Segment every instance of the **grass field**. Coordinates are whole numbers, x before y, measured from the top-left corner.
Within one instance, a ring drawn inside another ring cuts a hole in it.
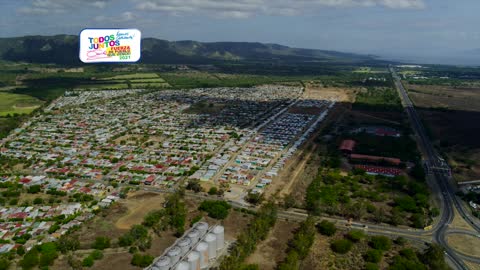
[[[406,85],[409,90],[409,94],[417,107],[428,108],[440,108],[467,111],[480,111],[480,87],[453,87],[438,85]]]
[[[416,85],[408,84],[409,93],[414,103],[419,109],[419,111],[428,128],[429,136],[433,138],[448,160],[453,169],[454,177],[457,181],[468,181],[480,178],[480,165],[478,153],[480,149],[480,143],[478,139],[480,136],[480,128],[477,124],[480,120],[480,87],[459,87],[440,85]]]
[[[112,77],[108,77],[99,79],[100,80],[116,80],[123,79],[121,80],[140,79],[146,79],[159,78],[158,74],[154,73],[136,73],[132,74],[118,75]]]
[[[4,92],[0,92],[0,116],[5,116],[9,114],[12,115],[16,113],[19,114],[27,114],[31,112],[35,109],[42,105],[42,101],[30,96],[26,95],[12,93]]]

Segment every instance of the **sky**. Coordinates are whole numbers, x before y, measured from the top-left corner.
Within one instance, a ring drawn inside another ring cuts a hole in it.
[[[0,37],[7,37],[31,35],[77,34],[84,28],[136,28],[142,31],[143,37],[153,37],[170,40],[193,40],[209,42],[218,41],[241,41],[275,43],[295,47],[331,50],[377,55],[391,59],[429,63],[464,64],[480,64],[480,18],[478,14],[480,7],[480,1],[476,0],[232,0],[30,0],[0,0]]]

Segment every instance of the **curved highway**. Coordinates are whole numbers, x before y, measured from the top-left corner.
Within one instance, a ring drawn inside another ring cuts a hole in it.
[[[423,155],[424,160],[431,173],[427,176],[431,188],[441,205],[440,218],[432,230],[434,241],[438,243],[444,247],[448,259],[455,265],[457,269],[469,269],[462,261],[465,259],[476,262],[479,258],[467,258],[450,248],[446,240],[446,236],[448,228],[454,217],[454,206],[460,214],[461,218],[465,219],[478,232],[480,232],[480,227],[474,219],[468,214],[459,198],[455,194],[455,189],[451,181],[450,172],[448,166],[440,157],[431,143],[428,137],[417,113],[407,93],[393,67],[390,67],[390,71],[408,117],[415,132],[418,144]]]

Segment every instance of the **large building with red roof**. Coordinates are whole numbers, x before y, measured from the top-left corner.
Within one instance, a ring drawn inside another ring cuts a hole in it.
[[[343,140],[339,148],[342,152],[346,154],[350,154],[352,153],[354,148],[356,144],[357,143],[353,140]]]

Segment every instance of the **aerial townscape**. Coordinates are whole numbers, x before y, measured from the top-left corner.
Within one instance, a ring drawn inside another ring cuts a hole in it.
[[[480,270],[480,53],[476,23],[480,2],[453,3],[446,0],[368,0],[320,1],[102,0],[7,0],[0,2],[0,254],[0,270],[113,270]]]

